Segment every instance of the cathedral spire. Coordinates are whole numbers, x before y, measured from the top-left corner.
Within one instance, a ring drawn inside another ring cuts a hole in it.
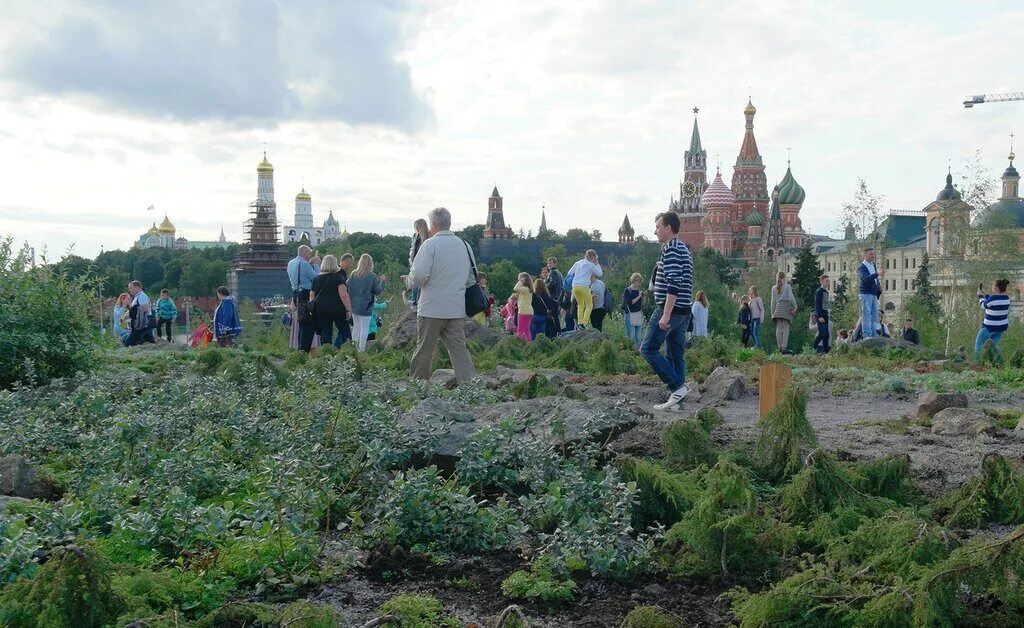
[[[748,98],[748,103],[744,110],[745,121],[745,132],[743,140],[736,164],[737,166],[746,165],[762,165],[762,159],[757,146],[753,131],[753,118],[757,111]]]
[[[540,230],[541,232],[545,232],[549,229],[547,229],[545,212],[543,206],[542,208],[542,217],[540,226]]]

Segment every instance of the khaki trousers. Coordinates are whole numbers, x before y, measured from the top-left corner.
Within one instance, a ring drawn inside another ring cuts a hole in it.
[[[791,324],[790,320],[779,318],[774,319],[777,345],[778,350],[780,351],[788,349],[788,344]]]
[[[429,380],[432,374],[433,357],[439,340],[443,343],[448,353],[458,381],[468,381],[476,375],[471,355],[466,346],[465,327],[465,319],[445,319],[417,317],[417,343],[410,365],[411,377],[420,379]]]

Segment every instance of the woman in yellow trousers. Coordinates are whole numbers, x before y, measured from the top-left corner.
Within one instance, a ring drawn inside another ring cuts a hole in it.
[[[577,328],[585,328],[590,325],[590,318],[593,307],[593,301],[590,286],[594,279],[603,277],[602,267],[598,263],[598,255],[593,249],[586,251],[584,258],[577,261],[570,269],[568,274],[572,276],[572,294],[577,303]]]

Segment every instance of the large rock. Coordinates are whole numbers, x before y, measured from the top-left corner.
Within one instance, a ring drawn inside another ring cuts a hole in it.
[[[452,469],[460,457],[460,451],[469,440],[482,429],[495,427],[506,419],[515,419],[524,430],[520,434],[536,436],[550,441],[553,447],[565,442],[577,442],[585,439],[602,440],[621,433],[634,426],[640,418],[649,417],[649,413],[632,402],[610,399],[594,399],[579,401],[559,396],[486,405],[468,405],[462,402],[429,398],[399,419],[399,423],[406,429],[433,439],[430,450],[424,462],[437,465],[444,469]],[[564,436],[554,434],[555,423],[564,423]]]
[[[61,496],[60,490],[48,479],[42,476],[21,455],[12,455],[0,459],[0,494],[31,499],[58,500]]]
[[[405,310],[394,320],[389,324],[387,334],[384,339],[384,347],[388,349],[403,348],[412,349],[415,345],[417,334],[417,313],[410,310]],[[504,335],[487,327],[481,325],[474,320],[467,318],[465,322],[465,331],[467,342],[478,342],[489,347],[497,343]]]
[[[951,407],[940,411],[932,418],[932,433],[946,435],[967,435],[971,436],[994,431],[995,427],[993,419],[984,413],[973,409]]]
[[[968,405],[968,400],[966,395],[962,393],[941,393],[926,391],[919,394],[917,404],[917,417],[926,418],[932,417],[942,410],[949,408],[966,408]]]
[[[872,350],[884,351],[892,348],[911,350],[923,355],[932,359],[942,359],[946,357],[942,352],[929,349],[913,343],[908,342],[898,338],[887,338],[883,336],[876,336],[851,343],[851,346]]]
[[[0,514],[5,512],[10,504],[16,504],[28,505],[33,503],[32,500],[20,497],[6,496],[0,496]]]
[[[570,342],[574,344],[587,345],[598,344],[608,338],[600,331],[591,327],[587,327],[589,328],[573,330],[561,333],[557,337],[558,342]]]
[[[740,371],[719,366],[704,381],[704,390],[709,402],[714,403],[727,400],[735,400],[740,398],[746,393],[746,385],[744,377]]]

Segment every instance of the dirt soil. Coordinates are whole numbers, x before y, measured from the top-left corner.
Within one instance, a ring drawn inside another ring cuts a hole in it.
[[[516,570],[523,567],[523,561],[508,553],[462,560],[441,567],[401,554],[398,559],[371,552],[364,562],[370,566],[351,574],[342,582],[326,586],[309,598],[315,602],[332,604],[351,623],[358,626],[378,616],[377,607],[398,594],[420,594],[433,596],[441,601],[448,615],[456,617],[467,626],[486,626],[512,603],[501,595],[501,582]],[[727,602],[716,600],[726,588],[714,589],[704,585],[662,581],[646,578],[621,583],[585,578],[578,579],[577,601],[570,605],[545,606],[520,603],[520,607],[534,628],[560,628],[569,627],[592,628],[618,627],[627,613],[638,605],[656,604],[673,612],[693,628],[728,625],[731,619]]]

